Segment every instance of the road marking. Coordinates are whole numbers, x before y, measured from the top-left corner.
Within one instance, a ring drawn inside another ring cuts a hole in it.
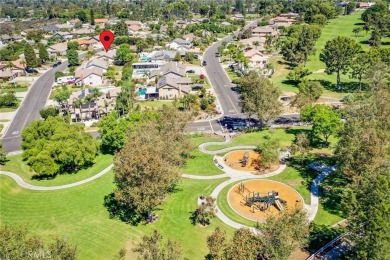
[[[229,113],[233,113],[237,111],[234,110],[228,110]]]
[[[211,123],[211,119],[209,122],[212,132],[214,132],[214,130]]]
[[[31,113],[28,113],[22,127],[23,130],[24,128],[24,127],[27,121],[30,114]]]
[[[205,127],[198,127],[197,130],[200,131],[204,131],[205,129]]]
[[[16,131],[12,132],[12,135],[18,135],[19,133],[19,131]]]

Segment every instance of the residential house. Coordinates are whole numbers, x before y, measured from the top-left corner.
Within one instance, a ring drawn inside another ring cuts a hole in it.
[[[106,60],[102,59],[90,59],[92,60],[88,61],[85,67],[88,68],[98,68],[102,70],[104,71],[102,72],[106,72],[108,67],[108,62]]]
[[[49,25],[45,26],[42,26],[41,29],[47,33],[51,33],[52,34],[57,32],[60,31],[60,28],[55,25]]]
[[[149,78],[152,79],[158,76],[163,76],[171,78],[180,78],[184,77],[186,73],[186,69],[185,65],[182,64],[177,62],[169,62],[165,64],[159,68],[161,69],[151,71]]]
[[[11,81],[16,78],[19,74],[19,72],[8,68],[4,68],[0,70],[0,78],[3,82],[10,81]]]
[[[12,35],[11,38],[12,41],[15,42],[20,42],[24,40],[24,38],[22,36],[18,35]]]
[[[256,68],[264,68],[264,67],[267,63],[269,58],[270,57],[266,56],[257,50],[253,49],[252,49],[245,52],[244,51],[244,56],[248,58],[249,62],[249,67]]]
[[[184,35],[183,34],[182,39],[184,39],[186,41],[190,42],[192,44],[194,40],[200,40],[201,38],[197,36],[196,36],[192,33]]]
[[[256,49],[260,51],[264,50],[264,45],[266,41],[266,37],[262,37],[254,36],[256,37],[251,37],[246,39],[242,39],[239,41],[243,46],[252,48]],[[258,42],[258,46],[257,44]]]
[[[180,29],[185,29],[187,25],[187,22],[183,20],[176,20],[174,24],[172,25],[175,27],[182,28]]]
[[[60,32],[56,32],[53,36],[54,37],[61,38],[65,40],[69,40],[73,38],[73,36],[70,32],[66,32],[58,31]]]
[[[152,62],[159,61],[172,61],[174,60],[177,53],[177,51],[167,51],[163,50],[165,51],[154,51],[149,54],[148,57]]]
[[[135,24],[131,24],[133,25],[128,26],[129,35],[133,36],[138,33],[138,32],[142,30],[142,26]]]
[[[0,44],[2,44],[2,45],[7,43],[8,42],[12,40],[12,39],[9,35],[3,34],[5,35],[1,35],[0,38]]]
[[[231,23],[225,21],[221,23],[221,26],[227,27],[231,25]]]
[[[287,18],[296,20],[299,16],[299,14],[297,13],[290,12],[288,13],[283,13],[278,16],[283,17],[287,17]]]
[[[104,24],[108,22],[108,18],[96,18],[98,19],[94,19],[95,24]]]
[[[91,35],[95,33],[95,30],[93,29],[83,28],[81,28],[77,30],[71,32],[71,34],[75,36],[86,35]]]
[[[268,26],[260,26],[253,28],[252,31],[251,30],[252,36],[264,37],[269,36],[276,36],[278,34],[277,30],[274,29]]]
[[[97,53],[97,55],[98,59],[102,59],[106,61],[110,64],[112,64],[113,63],[115,59],[117,49],[116,51],[116,49],[112,49],[107,52],[105,51],[101,51]]]
[[[113,26],[117,24],[120,20],[118,19],[110,19],[106,24],[109,26]]]
[[[74,28],[74,25],[66,23],[62,24],[58,24],[54,25],[61,29],[64,30],[70,30]]]
[[[173,40],[173,41],[166,45],[167,48],[174,50],[189,50],[192,46],[191,42],[181,39],[177,38]]]
[[[99,68],[93,67],[89,68],[76,69],[75,73],[75,84],[78,86],[87,85],[94,86],[98,86],[103,84],[103,70]]]
[[[96,41],[89,38],[85,39],[87,38],[79,38],[81,39],[71,40],[74,42],[78,42],[80,47],[88,48],[91,47],[95,47],[97,46],[97,42]]]
[[[231,18],[231,20],[238,21],[240,21],[244,20],[244,16],[242,14],[238,13],[236,14],[234,14]]]
[[[61,42],[63,43],[58,43],[54,45],[46,47],[50,55],[58,55],[65,56],[66,54],[67,47],[67,43],[65,42]]]
[[[295,21],[295,19],[293,19],[286,17],[280,16],[276,16],[278,17],[271,18],[269,21],[269,25],[274,28],[284,27],[288,27],[292,25]]]
[[[157,88],[159,95],[160,98],[164,98],[171,99],[182,97],[182,96],[190,93],[191,89],[190,85],[186,84],[182,84],[180,83],[181,79],[173,78],[165,76],[161,78],[160,78],[157,84]]]
[[[70,19],[72,20],[68,20],[67,23],[67,24],[72,26],[74,28],[75,27],[77,23],[82,22],[78,19]]]

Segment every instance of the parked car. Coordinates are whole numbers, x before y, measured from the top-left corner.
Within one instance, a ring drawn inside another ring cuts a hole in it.
[[[196,85],[198,86],[193,86],[192,89],[194,91],[200,90],[204,87],[200,85]]]
[[[207,66],[207,62],[205,61],[203,61],[202,64],[202,66]]]
[[[35,69],[30,68],[26,68],[25,71],[28,73],[37,73],[39,72]]]
[[[217,52],[216,54],[215,52],[215,57],[220,57],[221,56],[219,52]]]
[[[186,73],[195,73],[195,70],[187,70]]]
[[[57,62],[56,64],[55,62],[53,65],[53,68],[58,66]]]

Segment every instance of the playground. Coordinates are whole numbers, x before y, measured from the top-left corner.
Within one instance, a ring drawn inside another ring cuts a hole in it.
[[[253,221],[264,222],[266,218],[267,214],[275,214],[288,208],[292,208],[296,206],[303,207],[303,200],[300,194],[292,188],[282,183],[268,180],[252,180],[241,182],[232,187],[228,193],[228,202],[230,206],[235,212],[244,217]]]
[[[227,165],[232,168],[236,170],[247,171],[257,174],[263,174],[274,171],[281,166],[277,163],[273,164],[270,168],[266,169],[260,165],[259,165],[257,161],[260,155],[260,154],[252,150],[236,150],[228,153],[224,156],[224,160],[226,164]]]

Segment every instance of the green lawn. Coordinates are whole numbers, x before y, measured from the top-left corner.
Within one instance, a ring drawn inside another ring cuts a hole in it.
[[[154,100],[156,101],[140,101],[136,103],[139,104],[141,108],[160,108],[164,105],[171,106],[173,106],[173,101],[160,101]]]
[[[7,93],[12,91],[13,92],[25,92],[29,89],[26,87],[23,87],[19,88],[11,88],[1,89],[0,92]]]
[[[132,226],[118,220],[110,219],[107,211],[103,204],[104,197],[114,191],[113,174],[107,174],[94,181],[81,186],[63,190],[42,192],[27,190],[19,187],[8,177],[0,176],[1,185],[0,190],[1,207],[0,216],[3,224],[11,223],[18,224],[27,223],[34,233],[44,235],[56,234],[67,237],[70,243],[77,245],[79,253],[79,259],[111,259],[122,248],[130,249],[143,235],[151,233],[154,228],[160,231],[165,237],[173,239],[181,243],[185,257],[192,259],[203,259],[207,252],[206,237],[211,234],[215,227],[219,226],[228,232],[229,238],[232,234],[233,229],[225,225],[217,218],[213,219],[210,226],[206,227],[191,224],[189,219],[190,213],[196,209],[197,198],[201,193],[209,194],[222,180],[210,180],[204,181],[183,179],[176,193],[170,195],[158,212],[159,219],[155,224]],[[136,257],[130,252],[128,256],[130,260]]]
[[[203,143],[208,142],[212,142],[225,141],[221,138],[199,137],[191,137],[191,141],[194,147],[193,151],[191,153],[192,158],[187,160],[186,164],[181,170],[182,174],[183,173],[195,175],[216,175],[221,174],[224,172],[214,165],[213,160],[214,155],[205,154],[199,151],[198,146]]]
[[[341,82],[348,83],[347,85],[343,86],[341,93],[335,89],[336,79],[336,74],[329,75],[321,71],[325,69],[326,67],[324,63],[320,61],[319,56],[327,41],[331,40],[339,36],[344,36],[352,38],[359,42],[363,50],[368,50],[367,40],[370,36],[370,32],[367,36],[364,30],[357,39],[352,31],[354,27],[362,26],[363,21],[360,19],[362,12],[359,12],[355,12],[347,16],[340,16],[335,19],[329,20],[328,24],[322,29],[322,33],[315,46],[315,53],[309,57],[309,60],[305,66],[314,74],[309,75],[308,79],[316,80],[320,81],[325,88],[324,96],[340,98],[351,92],[353,92],[357,84],[357,80],[351,79],[350,80],[349,75],[341,75]],[[272,57],[271,62],[276,71],[272,77],[272,81],[283,91],[289,91],[298,92],[297,87],[293,84],[289,83],[286,79],[289,69],[285,64],[281,63],[282,59],[281,57]],[[389,41],[385,37],[384,42]]]
[[[17,110],[17,108],[3,107],[1,108],[0,109],[0,113],[9,112],[13,112]]]
[[[105,155],[99,154],[95,160],[95,164],[93,166],[86,169],[83,169],[73,174],[58,174],[55,178],[51,179],[39,180],[35,179],[31,179],[35,174],[30,168],[23,160],[21,155],[8,156],[7,158],[9,161],[5,165],[0,167],[1,170],[13,172],[19,175],[26,182],[34,185],[43,186],[54,186],[67,184],[79,181],[95,175],[107,167],[112,163],[112,155]]]
[[[306,129],[302,127],[294,127],[289,130],[281,129],[276,129],[266,130],[258,132],[248,133],[242,135],[234,138],[230,144],[220,145],[213,145],[207,146],[207,149],[213,151],[218,150],[229,147],[240,145],[257,145],[261,142],[263,137],[269,135],[273,136],[280,140],[282,146],[289,146],[295,137],[294,129],[299,131],[301,129]]]

